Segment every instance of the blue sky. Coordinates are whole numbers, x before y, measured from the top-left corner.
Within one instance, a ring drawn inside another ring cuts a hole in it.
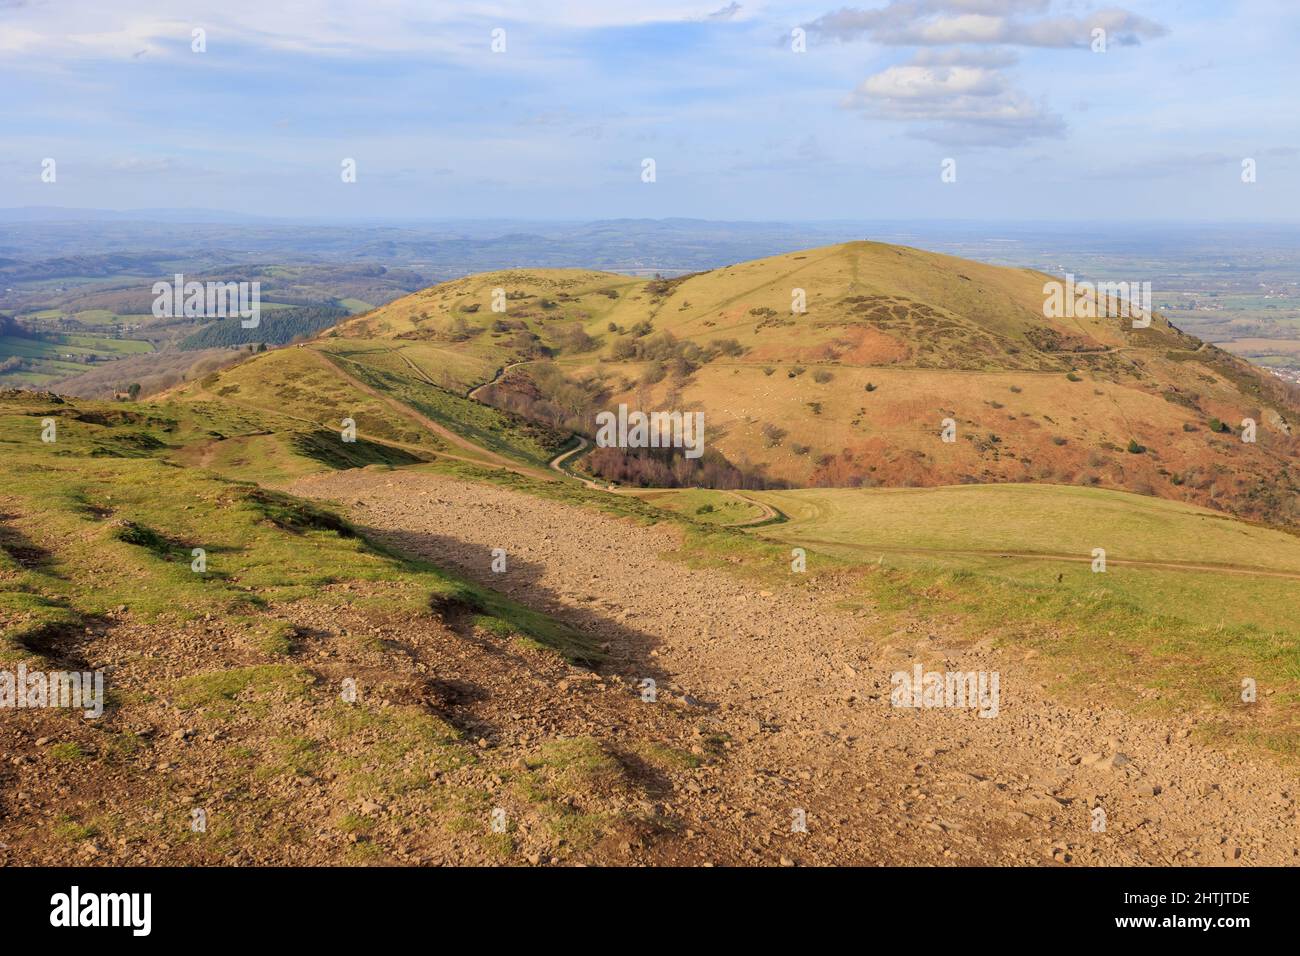
[[[264,2],[245,0],[0,0],[0,207],[39,205],[106,208],[189,207],[320,218],[591,218],[685,216],[720,219],[1300,220],[1299,5],[1292,0],[1162,0],[1116,5],[1067,0],[847,0],[793,4],[595,0],[439,4],[383,0]],[[340,180],[343,159],[356,159],[357,182]],[[1241,183],[1244,158],[1256,161],[1257,182]],[[206,52],[191,51],[193,29],[206,30]],[[56,160],[56,182],[40,180],[45,158]],[[956,160],[956,182],[941,181],[943,160]],[[643,159],[655,159],[656,182],[642,182]],[[1090,48],[1097,27],[1107,30],[1104,54]],[[492,52],[492,31],[504,30],[505,52]],[[792,50],[795,28],[806,34],[806,53]]]

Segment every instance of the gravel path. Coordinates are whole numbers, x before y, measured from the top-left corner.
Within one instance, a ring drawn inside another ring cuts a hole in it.
[[[500,488],[425,474],[363,470],[305,478],[292,491],[337,502],[369,533],[409,553],[424,556],[587,630],[610,647],[605,673],[622,679],[630,695],[645,677],[657,681],[657,706],[677,707],[699,718],[700,735],[722,741],[726,760],[695,773],[674,796],[674,811],[717,843],[719,859],[794,864],[1294,864],[1300,860],[1294,774],[1261,760],[1208,750],[1190,740],[1194,720],[1139,720],[1110,707],[1063,707],[1048,700],[1026,654],[917,623],[893,631],[867,612],[834,612],[835,585],[813,581],[768,592],[723,571],[692,569],[670,557],[679,544],[670,526],[642,527],[614,517]],[[999,715],[985,720],[972,709],[891,707],[891,675],[920,663],[925,671],[998,672]],[[492,548],[507,549],[507,572],[491,572]],[[1106,813],[1104,831],[1094,831],[1098,806]]]

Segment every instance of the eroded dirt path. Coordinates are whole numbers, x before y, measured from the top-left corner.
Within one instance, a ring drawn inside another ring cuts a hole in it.
[[[504,489],[420,473],[355,471],[303,479],[294,492],[337,502],[369,533],[409,553],[425,556],[588,631],[610,646],[606,674],[621,678],[630,696],[646,677],[657,681],[657,707],[679,707],[697,719],[700,737],[723,741],[725,760],[696,769],[670,801],[690,837],[716,842],[719,862],[826,864],[994,863],[1279,865],[1300,862],[1295,774],[1263,762],[1204,749],[1190,740],[1193,721],[1138,720],[1110,707],[1070,708],[1050,702],[1021,654],[919,623],[892,631],[871,613],[831,611],[837,585],[812,581],[768,591],[723,571],[692,569],[670,557],[679,544],[669,526],[643,527],[616,518]],[[983,720],[972,709],[891,707],[890,675],[920,663],[926,671],[998,671],[999,716]],[[491,572],[492,548],[507,549],[507,572]],[[1098,805],[1105,810],[1105,832],[1093,832]],[[793,830],[799,810],[807,820],[807,833]]]

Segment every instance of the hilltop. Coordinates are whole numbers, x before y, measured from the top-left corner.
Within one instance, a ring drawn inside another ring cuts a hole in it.
[[[1043,316],[1044,284],[1058,277],[880,243],[854,242],[768,258],[669,279],[645,279],[585,270],[508,270],[470,276],[425,289],[342,323],[307,345],[351,379],[358,379],[454,427],[467,416],[478,420],[478,435],[502,439],[497,451],[536,465],[575,432],[593,436],[595,412],[623,403],[646,409],[702,410],[715,466],[687,483],[791,487],[933,486],[964,483],[1033,482],[1114,488],[1201,505],[1280,524],[1297,523],[1296,400],[1283,382],[1181,331],[1157,313],[1143,329],[1118,314],[1050,319]],[[212,377],[204,389],[285,390],[303,360],[272,353]],[[1257,442],[1240,440],[1245,418],[1257,422]],[[939,439],[946,418],[955,423],[955,443]],[[791,311],[800,296],[807,310]]]

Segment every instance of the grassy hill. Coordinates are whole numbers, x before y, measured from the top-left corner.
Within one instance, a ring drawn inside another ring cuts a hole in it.
[[[1042,482],[1128,490],[1282,523],[1300,522],[1295,401],[1283,384],[1229,355],[1180,332],[1157,314],[1146,330],[1117,315],[1049,320],[1043,316],[1045,274],[977,263],[903,247],[861,242],[784,255],[677,278],[644,280],[579,270],[517,270],[480,274],[433,287],[341,324],[310,346],[488,403],[561,430],[593,432],[592,415],[622,402],[641,408],[704,410],[708,447],[749,472],[793,486],[928,486],[961,483]],[[1256,444],[1239,440],[1246,417],[1259,423]],[[945,418],[956,423],[956,442],[939,440]],[[802,290],[806,312],[791,312],[795,290]]]
[[[5,815],[5,850],[27,861],[230,862],[489,862],[514,859],[520,826],[564,837],[563,854],[587,854],[598,839],[631,833],[637,824],[618,799],[594,794],[583,768],[617,766],[568,709],[567,685],[593,676],[583,666],[603,656],[587,634],[428,562],[394,554],[332,511],[244,479],[409,462],[395,448],[361,440],[348,446],[296,419],[252,413],[227,402],[106,403],[0,390],[0,662],[8,670],[104,669],[107,696],[102,717],[91,721],[64,707],[6,711],[0,738],[14,791],[25,793],[22,812]],[[549,721],[530,738],[542,755],[524,771],[482,747],[481,700],[503,701],[500,721],[517,706],[518,689],[564,724]],[[679,761],[671,722],[642,721],[627,745]],[[488,814],[501,804],[510,807],[512,826],[506,834],[489,830]],[[618,711],[597,719],[626,725],[636,703],[609,694]],[[193,808],[209,808],[206,833],[191,830]],[[493,794],[504,773],[515,781],[510,794]],[[340,696],[350,681],[357,688],[354,702]],[[204,551],[206,566],[195,570],[195,548]],[[52,418],[55,441],[40,438]]]

